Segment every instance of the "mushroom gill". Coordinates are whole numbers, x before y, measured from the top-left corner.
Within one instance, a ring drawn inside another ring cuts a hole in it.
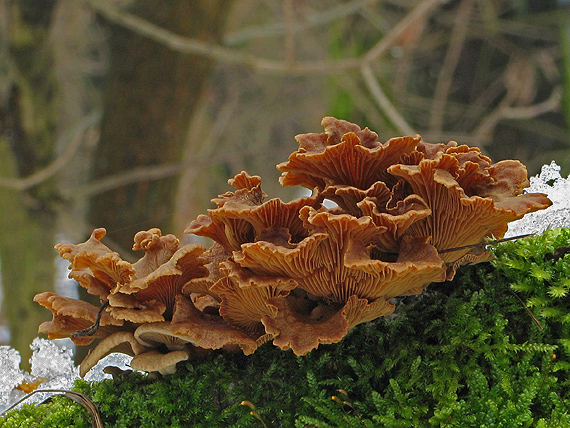
[[[260,275],[273,275],[293,278],[303,290],[310,294],[331,302],[345,304],[352,295],[372,301],[381,298],[389,298],[431,282],[444,280],[445,269],[434,248],[424,240],[414,242],[417,248],[410,245],[403,246],[397,260],[393,262],[374,259],[371,256],[374,245],[386,232],[387,228],[375,225],[370,217],[357,218],[346,214],[336,215],[306,207],[301,212],[301,217],[313,233],[291,249],[280,247],[267,242],[259,242],[242,245],[242,251],[234,253],[234,261]],[[394,294],[393,289],[397,289],[401,293]]]
[[[542,194],[521,194],[526,180],[526,168],[520,164],[515,165],[511,162],[494,164],[479,171],[474,170],[480,166],[469,161],[460,166],[458,159],[454,154],[458,151],[452,148],[449,154],[440,152],[432,159],[423,159],[416,165],[397,164],[390,167],[389,172],[403,179],[411,192],[423,199],[431,211],[429,216],[414,223],[408,228],[407,233],[416,236],[431,236],[431,242],[440,252],[440,256],[447,264],[453,264],[471,251],[467,248],[449,251],[454,248],[481,243],[487,237],[501,238],[507,230],[507,223],[520,218],[527,213],[548,207],[552,203]],[[482,196],[472,193],[476,190],[482,190]],[[481,254],[482,259],[488,258],[488,254]],[[513,174],[504,174],[505,169],[509,170]],[[470,180],[476,183],[470,186]],[[458,183],[463,182],[463,187]],[[466,194],[466,189],[471,195]]]
[[[119,330],[123,326],[124,322],[113,318],[106,312],[101,313],[99,323],[99,327],[93,335],[87,336],[71,337],[73,333],[89,328],[96,322],[100,309],[89,303],[79,300],[60,296],[52,292],[44,292],[34,296],[34,301],[45,307],[51,311],[53,315],[53,320],[44,322],[38,327],[38,332],[48,334],[48,338],[52,339],[72,337],[73,341],[76,345],[89,345],[94,339],[105,337]]]

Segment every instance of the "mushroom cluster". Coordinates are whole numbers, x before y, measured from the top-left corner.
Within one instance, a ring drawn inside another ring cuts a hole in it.
[[[88,345],[95,339],[102,339],[81,364],[82,375],[109,352],[123,352],[133,355],[132,368],[170,374],[178,363],[219,348],[251,354],[265,341],[303,356],[320,345],[339,342],[353,326],[394,312],[393,297],[420,293],[428,284],[451,279],[460,265],[488,260],[490,256],[483,245],[487,238],[501,238],[507,230],[507,223],[552,204],[545,195],[522,193],[529,184],[525,166],[517,160],[494,163],[477,148],[455,143],[437,144],[422,142],[420,135],[394,138],[381,144],[376,133],[345,121],[326,116],[323,120],[324,132],[298,135],[299,150],[278,166],[282,186],[300,185],[311,190],[311,195],[287,203],[277,198],[269,199],[261,189],[261,178],[242,172],[228,182],[236,189],[211,200],[217,207],[193,220],[185,232],[211,238],[215,243],[208,249],[198,244],[182,245],[174,235],[163,236],[158,228],[136,234],[133,249],[144,251],[144,256],[134,264],[128,263],[101,242],[106,230],[97,228],[85,244],[57,244],[59,255],[70,262],[71,277],[102,302],[100,307],[47,292],[37,295],[34,300],[52,311],[54,320],[41,324],[39,330],[51,338],[70,337],[77,345]],[[324,207],[324,199],[337,203],[333,209]]]

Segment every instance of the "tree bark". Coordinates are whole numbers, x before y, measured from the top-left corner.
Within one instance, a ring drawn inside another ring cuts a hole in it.
[[[52,98],[54,87],[50,71],[50,53],[46,46],[52,2],[13,2],[9,8],[2,4],[3,12],[10,12],[11,31],[4,26],[1,30],[5,41],[2,46],[7,52],[2,52],[8,71],[4,77],[0,100],[0,173],[3,177],[18,178],[25,177],[39,170],[51,161],[55,139],[54,135],[55,111]],[[55,214],[53,207],[57,200],[53,179],[24,191],[0,188],[0,256],[4,297],[3,310],[7,317],[10,331],[10,344],[19,351],[22,357],[22,367],[27,368],[31,352],[29,345],[36,336],[39,323],[51,318],[51,314],[32,301],[34,295],[42,291],[53,290]]]
[[[111,62],[104,103],[104,114],[99,148],[94,169],[94,178],[104,177],[137,167],[151,166],[179,160],[192,114],[201,92],[202,85],[208,77],[213,63],[202,57],[190,56],[171,51],[162,45],[116,25],[110,25]],[[94,226],[107,228],[109,238],[123,249],[131,248],[135,232],[153,227],[159,227],[165,232],[171,232],[171,220],[176,178],[167,178],[156,181],[146,180],[95,196],[91,202],[90,221]],[[136,1],[131,12],[181,36],[216,42],[219,37],[230,2],[206,0],[182,0],[174,2],[164,2],[160,0]]]

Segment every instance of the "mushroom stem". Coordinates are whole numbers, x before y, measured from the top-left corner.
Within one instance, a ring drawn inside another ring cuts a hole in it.
[[[91,336],[95,334],[99,327],[101,317],[104,309],[109,305],[109,301],[105,301],[100,307],[95,320],[94,324],[87,328],[86,329],[77,331],[71,334],[72,339],[73,338]]]

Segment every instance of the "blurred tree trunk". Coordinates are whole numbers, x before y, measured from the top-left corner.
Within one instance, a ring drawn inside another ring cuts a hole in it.
[[[7,178],[21,178],[37,172],[51,161],[55,139],[53,132],[56,112],[53,103],[54,88],[50,70],[50,53],[46,43],[53,1],[17,1],[11,3],[9,9],[5,3],[1,5],[4,16],[3,23],[9,20],[11,25],[2,26],[2,51],[4,73],[0,95],[0,174]],[[51,318],[51,314],[32,301],[34,294],[53,289],[55,213],[52,202],[56,200],[53,182],[51,180],[24,191],[0,187],[0,256],[4,294],[4,310],[10,327],[11,345],[21,353],[23,366],[26,367],[31,353],[29,345],[36,336],[39,323]]]
[[[95,179],[115,174],[135,168],[179,161],[191,118],[203,85],[209,75],[213,64],[209,59],[177,53],[156,42],[117,25],[110,25],[111,33],[110,41],[111,59],[105,98],[102,130],[94,171]],[[109,237],[123,249],[131,248],[135,232],[152,227],[160,227],[164,233],[172,231],[171,220],[176,179],[172,177],[156,181],[146,180],[95,196],[91,202],[90,221],[94,226],[107,228]],[[167,2],[159,0],[135,1],[131,9],[133,13],[181,36],[207,41],[218,41],[231,2],[219,0],[182,0]]]

